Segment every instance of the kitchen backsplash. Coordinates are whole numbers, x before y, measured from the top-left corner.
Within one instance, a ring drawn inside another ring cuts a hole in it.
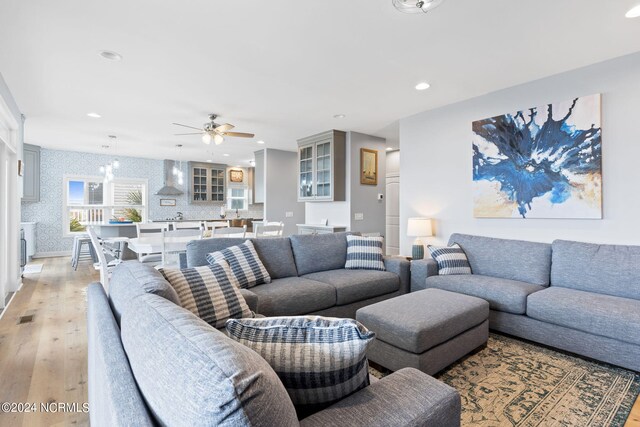
[[[73,238],[63,238],[62,212],[63,208],[63,179],[65,175],[100,176],[99,167],[113,160],[115,156],[68,151],[54,150],[42,148],[41,153],[41,195],[40,202],[22,202],[22,222],[37,222],[37,234],[36,253],[41,254],[66,252],[72,250]],[[185,219],[205,219],[218,217],[222,203],[200,204],[189,204],[186,189],[177,186],[186,193],[180,196],[158,196],[154,194],[164,185],[163,160],[128,157],[119,157],[120,167],[115,173],[115,178],[148,178],[149,200],[148,212],[150,220],[161,220],[176,216],[176,212],[182,212]],[[250,205],[249,210],[241,213],[242,217],[263,218],[263,204]],[[176,206],[160,206],[160,199],[176,199]],[[228,212],[228,217],[233,217],[236,213]]]

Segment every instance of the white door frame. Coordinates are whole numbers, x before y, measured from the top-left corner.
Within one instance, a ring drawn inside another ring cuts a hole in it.
[[[15,117],[5,100],[0,95],[0,308],[4,308],[7,293],[17,291],[21,283],[19,263],[20,249],[19,229],[20,223],[20,196],[18,178],[18,157],[20,126],[19,119]]]

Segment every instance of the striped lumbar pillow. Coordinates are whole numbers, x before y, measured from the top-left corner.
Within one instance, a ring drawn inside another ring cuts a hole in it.
[[[160,271],[175,290],[178,295],[181,306],[198,316],[215,328],[222,328],[227,320],[231,318],[250,318],[255,317],[240,292],[238,283],[229,266],[224,260],[207,266],[183,269],[161,269]]]
[[[253,319],[229,320],[225,326],[230,337],[259,353],[271,366],[279,376],[297,409],[299,414],[306,414],[323,407],[369,385],[368,364],[365,351],[376,335],[355,320],[331,318],[316,316],[296,316]]]
[[[469,262],[465,253],[457,243],[447,247],[437,247],[429,245],[428,248],[431,254],[431,257],[438,263],[438,275],[449,275],[472,274],[471,268]]]
[[[221,260],[228,262],[234,275],[235,275],[241,288],[249,288],[261,284],[271,282],[270,275],[262,263],[251,241],[247,240],[242,244],[226,248],[220,251],[210,253],[206,255],[207,261],[211,264]]]
[[[347,257],[345,269],[361,269],[385,271],[383,248],[383,237],[364,237],[352,235],[347,235]]]

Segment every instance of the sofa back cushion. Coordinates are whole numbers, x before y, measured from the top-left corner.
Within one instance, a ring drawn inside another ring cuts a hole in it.
[[[640,300],[640,246],[610,245],[595,244],[560,240],[555,240],[553,244],[553,259],[551,277],[551,285],[603,294]]]
[[[112,310],[116,320],[120,325],[120,319],[127,306],[138,296],[147,293],[156,294],[161,296],[176,304],[180,304],[179,297],[173,288],[165,279],[162,274],[153,267],[134,260],[124,262],[117,266],[113,271],[109,287],[109,298]]]
[[[208,264],[206,257],[209,253],[220,251],[229,247],[243,244],[247,240],[251,241],[262,263],[272,279],[284,278],[298,275],[289,238],[250,239],[236,238],[213,238],[209,239],[195,240],[188,243],[186,252],[187,266],[192,267],[204,266]]]
[[[346,236],[352,233],[344,232],[339,233],[319,234],[293,235],[290,238],[298,274],[302,276],[306,274],[322,271],[340,269],[344,269],[347,258],[347,240]]]
[[[209,426],[264,425],[299,426],[294,407],[277,375],[264,359],[252,350],[230,339],[223,333],[216,330],[188,311],[162,298],[152,295],[142,295],[136,299],[135,305],[128,307],[122,318],[122,341],[138,386],[149,408],[160,425]]]
[[[526,282],[542,286],[548,286],[550,281],[551,259],[551,244],[494,238],[454,233],[449,240],[450,245],[456,243],[464,250],[471,266],[472,273],[482,275]]]

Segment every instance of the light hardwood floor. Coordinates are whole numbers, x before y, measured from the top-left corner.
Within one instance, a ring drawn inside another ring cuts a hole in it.
[[[34,261],[44,264],[41,274],[25,275],[22,288],[16,294],[0,320],[0,402],[37,403],[38,411],[34,413],[0,413],[0,426],[48,426],[89,425],[88,414],[82,412],[76,413],[54,412],[46,413],[41,411],[40,403],[60,402],[65,403],[77,403],[80,409],[87,400],[87,346],[86,323],[86,287],[88,283],[99,279],[99,275],[88,262],[81,263],[77,271],[72,271],[69,257],[38,260]],[[33,322],[17,324],[19,317],[32,314]]]
[[[15,296],[0,321],[0,402],[30,403],[53,402],[76,403],[81,407],[87,400],[87,347],[86,324],[86,285],[99,279],[97,272],[86,262],[80,264],[77,271],[72,271],[69,257],[36,260],[44,264],[42,273],[25,276],[23,287]],[[26,426],[81,426],[89,424],[88,413],[44,413],[39,411],[35,413],[0,413],[0,427]],[[636,402],[625,427],[640,427],[640,398]],[[34,314],[33,322],[17,325],[18,317]]]

